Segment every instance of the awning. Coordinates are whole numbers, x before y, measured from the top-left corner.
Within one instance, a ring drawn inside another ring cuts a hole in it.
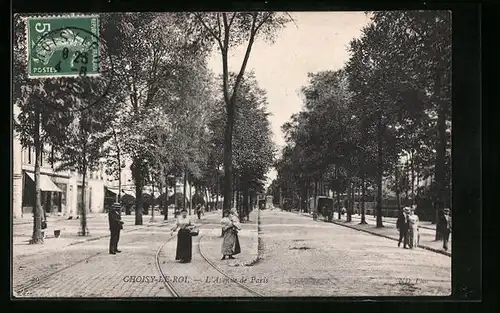
[[[55,185],[52,181],[49,176],[42,174],[40,174],[40,188],[42,191],[61,192],[63,191]],[[34,173],[25,172],[30,177],[33,182],[35,181],[34,177]]]
[[[126,195],[127,195],[131,196],[135,198],[135,193],[134,191],[122,189],[121,194],[121,196]],[[105,187],[107,191],[108,191],[116,195],[119,193],[119,189],[118,188],[110,187]]]
[[[118,188],[105,187],[107,191],[116,195],[118,194]]]
[[[127,190],[122,190],[122,195],[127,195],[131,196],[135,198],[135,192]]]

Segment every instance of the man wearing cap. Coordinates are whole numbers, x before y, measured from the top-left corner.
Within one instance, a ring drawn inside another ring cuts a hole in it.
[[[445,208],[442,213],[440,219],[438,223],[440,232],[441,232],[443,239],[443,248],[446,252],[448,249],[448,244],[452,226],[452,222],[450,214],[450,210],[449,208]]]
[[[123,227],[123,221],[121,221],[121,214],[120,216],[121,204],[119,203],[114,203],[112,207],[108,213],[110,233],[111,233],[110,240],[109,249],[109,253],[112,254],[120,253],[121,252],[117,247],[120,235],[120,231]]]
[[[411,210],[407,207],[406,206],[400,214],[397,221],[396,226],[399,231],[399,236],[398,247],[400,247],[401,243],[402,239],[403,240],[403,244],[405,249],[407,249],[408,239],[409,223],[408,216],[410,211]]]

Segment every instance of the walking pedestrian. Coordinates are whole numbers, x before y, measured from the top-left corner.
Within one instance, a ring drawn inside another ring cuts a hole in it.
[[[416,205],[412,205],[412,207],[410,207],[410,211],[408,221],[409,219],[409,229],[408,234],[409,246],[411,249],[415,247],[415,248],[418,247],[419,235],[419,220],[418,215],[415,214]]]
[[[176,254],[175,260],[177,260],[181,263],[187,263],[191,262],[192,256],[192,240],[191,229],[195,226],[188,215],[186,209],[182,209],[178,218],[177,218],[175,227],[171,231],[171,236],[178,229],[177,241]]]
[[[230,260],[235,258],[233,256],[238,254],[242,251],[239,243],[238,232],[241,228],[240,227],[239,218],[238,220],[236,209],[232,208],[231,212],[224,212],[224,216],[221,221],[223,236],[223,240],[221,252],[222,252],[222,260],[225,260],[227,256]]]
[[[440,214],[440,218],[438,222],[438,228],[442,236],[443,240],[443,248],[446,252],[448,249],[448,244],[452,226],[452,220],[450,214],[449,216],[450,210],[449,208],[445,208],[443,212]]]
[[[405,207],[401,212],[397,220],[396,226],[399,231],[399,236],[398,247],[400,247],[401,243],[402,240],[404,249],[407,249],[408,241],[408,235],[409,225],[408,216],[410,209]]]
[[[121,251],[117,248],[119,240],[120,234],[121,229],[123,229],[123,221],[121,221],[121,217],[120,213],[121,209],[121,204],[117,202],[113,204],[112,208],[109,210],[108,214],[110,234],[109,253],[112,254],[120,253]]]
[[[196,210],[196,213],[198,217],[198,220],[202,219],[201,218],[201,212],[202,214],[201,210],[201,206],[202,205],[198,204],[195,210]]]

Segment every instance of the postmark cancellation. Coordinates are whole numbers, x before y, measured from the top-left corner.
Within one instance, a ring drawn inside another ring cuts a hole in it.
[[[60,77],[97,76],[100,74],[100,57],[99,16],[95,15],[89,15],[85,16],[63,16],[41,17],[27,17],[28,62],[28,77],[33,78]]]

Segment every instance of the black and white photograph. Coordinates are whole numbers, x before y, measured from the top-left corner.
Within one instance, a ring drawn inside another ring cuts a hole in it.
[[[453,207],[452,202],[452,11],[443,10],[402,10],[394,11],[315,11],[20,13],[13,15],[12,94],[12,212],[11,295],[17,299],[93,298],[352,297],[450,296],[452,292]]]

